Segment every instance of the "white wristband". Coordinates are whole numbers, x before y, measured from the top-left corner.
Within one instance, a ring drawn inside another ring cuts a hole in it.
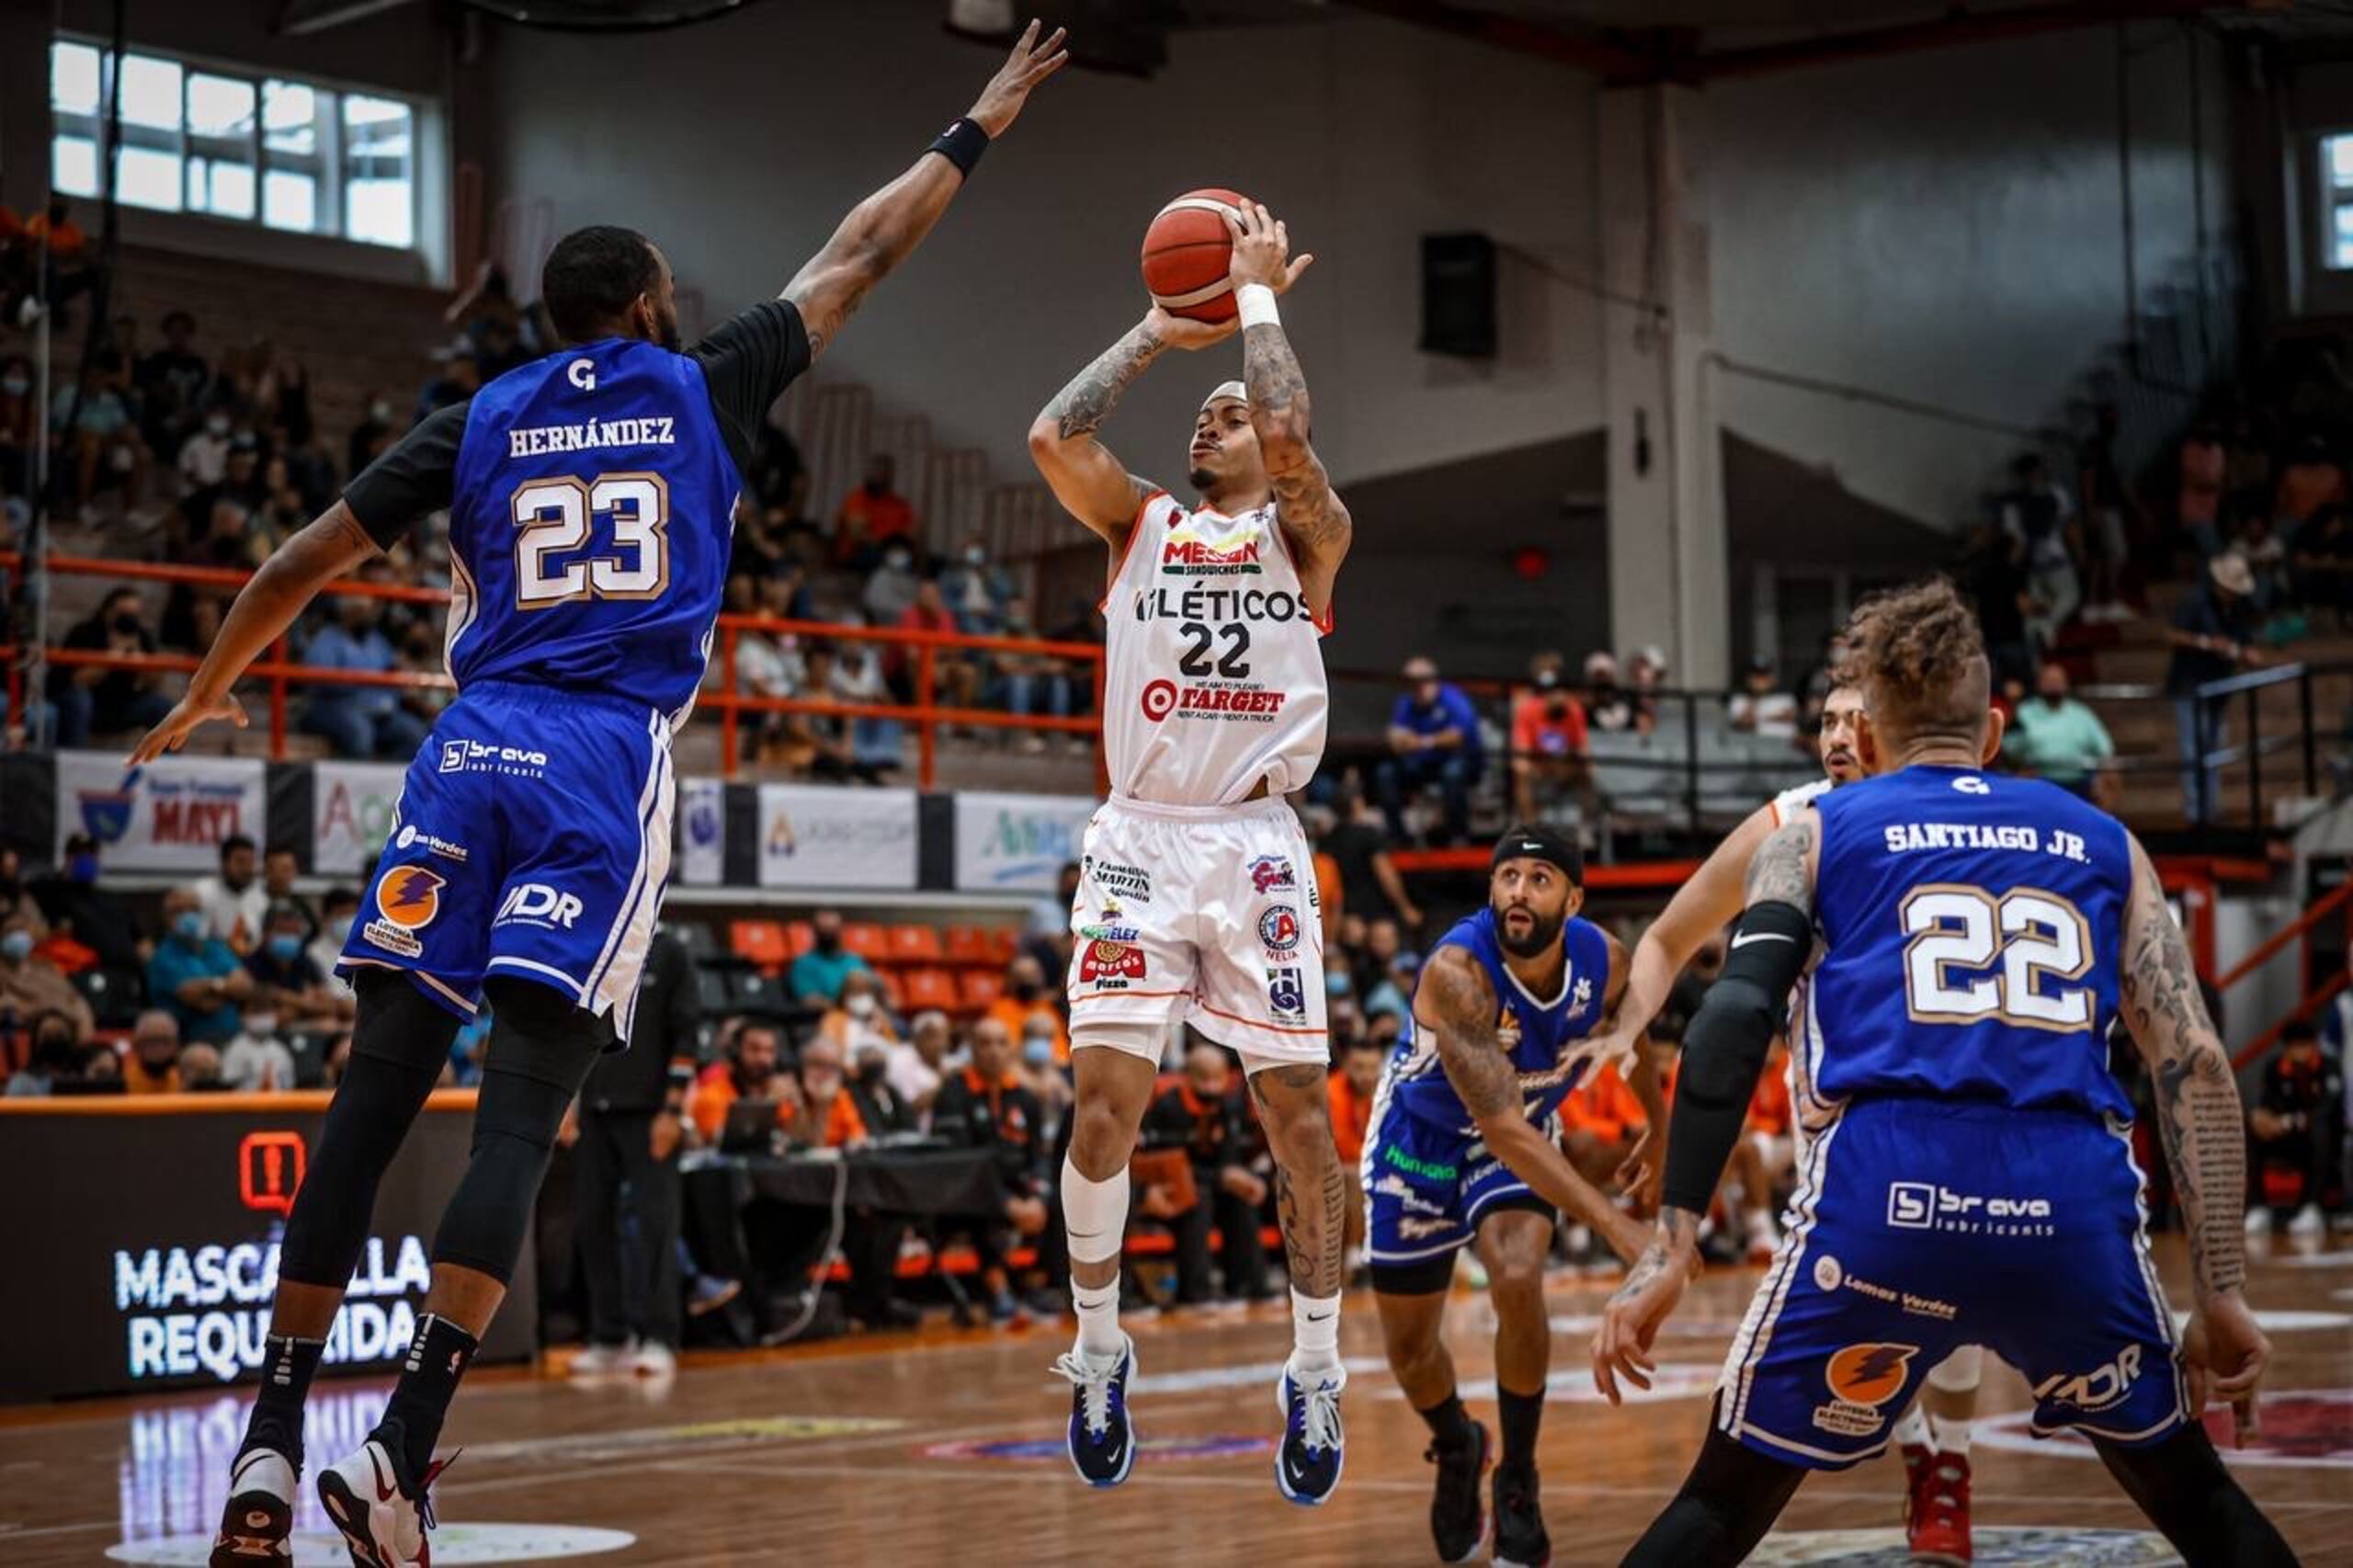
[[[1239,320],[1244,328],[1258,325],[1279,325],[1279,318],[1275,292],[1267,285],[1253,283],[1240,286],[1235,291]]]

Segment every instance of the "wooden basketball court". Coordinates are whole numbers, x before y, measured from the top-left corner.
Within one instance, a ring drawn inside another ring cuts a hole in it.
[[[1290,1339],[1286,1307],[1134,1324],[1141,1376],[1133,1395],[1142,1460],[1123,1489],[1095,1494],[1076,1483],[1058,1445],[1068,1396],[1046,1373],[1066,1330],[875,1336],[796,1350],[690,1358],[669,1386],[573,1383],[549,1368],[482,1374],[465,1389],[444,1441],[467,1451],[437,1489],[436,1562],[542,1561],[600,1551],[603,1561],[678,1567],[771,1562],[1280,1565],[1427,1562],[1426,1434],[1382,1367],[1370,1297],[1351,1295],[1342,1345],[1350,1365],[1348,1472],[1334,1503],[1314,1512],[1282,1502],[1271,1480],[1272,1382]],[[202,1561],[244,1414],[241,1397],[204,1393],[0,1413],[0,1560],[14,1566]],[[1554,1388],[1541,1446],[1545,1509],[1559,1563],[1613,1563],[1673,1490],[1698,1445],[1711,1381],[1757,1273],[1727,1268],[1696,1286],[1662,1345],[1663,1385],[1650,1402],[1613,1410],[1593,1396],[1583,1352],[1609,1282],[1563,1274],[1553,1279]],[[2233,1466],[2309,1563],[2353,1562],[2353,1248],[2259,1244],[2252,1287],[2276,1346],[2268,1434]],[[2171,1562],[2084,1445],[2025,1437],[2023,1381],[1993,1362],[1974,1451],[1979,1562]],[[1807,1483],[1757,1562],[1898,1562],[1900,1471],[1893,1458]],[[323,1381],[310,1416],[313,1457],[341,1454],[374,1422],[387,1381]],[[1493,1422],[1485,1299],[1458,1291],[1449,1314],[1465,1398]],[[2160,1250],[2173,1299],[2188,1295],[2177,1238]],[[299,1524],[325,1528],[307,1495]],[[297,1563],[347,1562],[306,1549]]]

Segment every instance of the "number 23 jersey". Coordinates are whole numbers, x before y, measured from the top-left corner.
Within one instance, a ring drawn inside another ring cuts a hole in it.
[[[1144,500],[1103,603],[1108,642],[1103,725],[1113,795],[1160,805],[1212,806],[1241,802],[1263,778],[1270,794],[1280,795],[1305,786],[1321,758],[1326,730],[1329,694],[1318,641],[1330,628],[1329,606],[1321,619],[1311,613],[1273,503],[1230,517],[1205,507],[1188,511],[1164,491]]]
[[[2123,915],[2132,873],[2128,835],[2116,820],[2057,787],[2039,780],[1916,765],[1823,794],[1813,802],[1822,826],[1815,897],[1824,951],[1811,982],[1799,1040],[1818,1094],[1834,1103],[1856,1096],[1935,1096],[2130,1117],[2130,1103],[2108,1068],[2108,1028],[2117,1015]]]

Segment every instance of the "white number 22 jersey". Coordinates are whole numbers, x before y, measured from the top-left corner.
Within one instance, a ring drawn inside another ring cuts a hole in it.
[[[1328,689],[1318,642],[1331,622],[1312,616],[1273,503],[1230,518],[1209,509],[1188,511],[1163,491],[1145,500],[1104,602],[1108,638],[1103,724],[1113,795],[1161,805],[1208,806],[1242,802],[1263,778],[1273,795],[1302,788],[1321,760],[1328,716]]]

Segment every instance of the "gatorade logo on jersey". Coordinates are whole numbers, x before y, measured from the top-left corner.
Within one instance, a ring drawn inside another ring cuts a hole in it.
[[[1142,947],[1116,941],[1089,940],[1081,957],[1079,981],[1107,991],[1129,989],[1130,983],[1147,978],[1146,954]]]
[[[1188,521],[1172,528],[1163,542],[1161,570],[1166,575],[1229,575],[1261,573],[1262,537],[1257,528],[1222,541],[1212,542],[1193,524]]]
[[[1814,1409],[1812,1419],[1816,1428],[1841,1436],[1870,1437],[1884,1427],[1886,1417],[1881,1409],[1904,1389],[1911,1361],[1919,1351],[1916,1346],[1885,1343],[1866,1343],[1847,1346],[1832,1355],[1824,1371],[1833,1403]]]

